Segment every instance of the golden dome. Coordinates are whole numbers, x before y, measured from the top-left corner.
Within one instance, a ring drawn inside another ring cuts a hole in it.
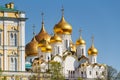
[[[61,36],[60,38],[57,34],[53,34],[55,35],[51,37],[50,42],[50,43],[61,42],[62,42]]]
[[[70,42],[71,51],[76,52],[76,48],[75,44],[71,43]]]
[[[27,44],[25,48],[25,52],[27,56],[37,56],[38,54],[38,43],[35,38],[35,36],[31,41],[31,42]]]
[[[39,42],[38,47],[42,47],[45,43],[46,45],[46,40],[44,39],[43,39]]]
[[[38,45],[39,48],[41,48],[41,51],[44,52],[50,52],[52,48],[51,47],[45,39],[44,39],[40,41]]]
[[[95,57],[98,53],[98,50],[95,48],[93,44],[92,45],[88,50],[88,55],[95,55]]]
[[[71,34],[72,32],[72,26],[65,21],[64,16],[62,16],[62,18],[59,23],[54,26],[54,33],[59,34]]]
[[[81,36],[76,42],[76,45],[86,45],[86,43],[82,38]]]
[[[51,37],[46,31],[44,27],[44,23],[42,21],[42,26],[41,30],[35,37],[38,42],[39,42],[44,39],[48,41],[49,42]]]
[[[41,51],[44,52],[51,52],[52,50],[52,48],[46,40],[46,43],[41,46]]]

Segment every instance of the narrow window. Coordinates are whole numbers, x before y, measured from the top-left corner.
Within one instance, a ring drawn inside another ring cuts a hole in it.
[[[10,45],[12,45],[13,47],[14,43],[13,32],[12,34],[11,32],[10,37]]]
[[[17,46],[17,36],[18,35],[14,34],[14,45]]]
[[[81,71],[81,75],[83,78],[83,71]]]
[[[89,71],[89,75],[91,75],[91,71]]]
[[[84,49],[82,47],[82,56],[84,53]]]
[[[96,75],[98,75],[98,72],[96,70]]]
[[[66,40],[66,48],[68,48],[68,40]]]
[[[73,71],[73,77],[75,77],[75,71]]]
[[[13,58],[11,58],[11,63],[13,63]]]
[[[60,52],[60,47],[58,45],[58,55]]]
[[[17,59],[15,57],[15,71],[17,71]]]
[[[95,57],[94,59],[94,64],[95,62]]]

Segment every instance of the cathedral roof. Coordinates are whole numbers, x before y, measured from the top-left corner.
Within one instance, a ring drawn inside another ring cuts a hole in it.
[[[35,37],[38,42],[39,42],[44,39],[48,41],[49,43],[51,36],[46,32],[43,21],[42,24],[42,26],[40,31]]]
[[[72,26],[67,22],[66,21],[64,17],[64,13],[63,15],[64,9],[62,9],[62,17],[60,21],[54,26],[54,33],[59,34],[72,34]]]
[[[57,34],[53,34],[55,35],[51,37],[50,42],[51,43],[62,42],[61,36],[60,38]]]
[[[27,56],[37,56],[38,54],[38,43],[35,38],[35,37],[31,40],[32,41],[28,43],[25,48],[25,52]]]
[[[92,36],[92,43],[92,44],[90,48],[88,50],[88,55],[92,55],[96,56],[98,54],[98,50],[94,47],[94,41],[93,40],[94,40]]]
[[[85,56],[83,54],[79,59],[78,57],[79,62],[81,59],[86,59],[88,62],[88,58]]]

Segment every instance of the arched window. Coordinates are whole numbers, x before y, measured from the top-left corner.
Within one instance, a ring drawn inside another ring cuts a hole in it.
[[[91,75],[91,71],[89,71],[89,75]]]
[[[69,43],[68,42],[70,41],[66,40],[66,48],[70,47],[69,46]]]
[[[14,38],[13,33],[10,33],[10,45],[13,46],[14,44]]]
[[[15,33],[10,33],[10,45],[13,46],[17,46],[17,34]]]
[[[15,57],[15,71],[17,71],[17,59]]]
[[[98,75],[98,72],[96,70],[96,75]]]
[[[11,63],[13,63],[13,58],[11,58]]]
[[[10,70],[13,71],[14,63],[14,61],[12,57],[10,59]]]
[[[84,54],[84,49],[82,47],[82,54]]]
[[[14,45],[17,46],[17,34],[14,34]]]
[[[12,40],[13,37],[13,33],[12,32],[10,36]]]
[[[83,71],[81,71],[81,77],[83,77]]]
[[[94,64],[95,62],[95,57],[94,59]]]
[[[58,45],[58,54],[60,54],[60,47]]]

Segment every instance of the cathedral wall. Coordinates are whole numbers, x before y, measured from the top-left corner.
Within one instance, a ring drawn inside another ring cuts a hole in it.
[[[0,17],[3,17],[3,12],[0,12]]]
[[[66,76],[67,78],[68,76],[71,71],[75,71],[75,67],[78,65],[74,62],[76,62],[76,59],[72,56],[67,56],[64,61],[64,67],[63,65],[64,69],[64,73]]]

